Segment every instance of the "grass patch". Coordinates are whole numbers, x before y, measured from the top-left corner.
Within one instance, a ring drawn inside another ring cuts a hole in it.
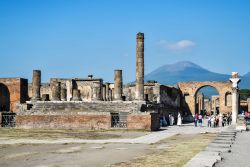
[[[156,144],[152,145],[153,152],[144,156],[136,158],[128,162],[124,162],[113,165],[115,167],[135,167],[139,166],[148,167],[180,167],[184,165],[186,163],[194,156],[201,151],[215,138],[216,134],[198,134],[196,135],[176,135],[170,138],[163,140]],[[163,144],[167,144],[169,147],[165,149],[155,149],[160,145],[165,145]]]

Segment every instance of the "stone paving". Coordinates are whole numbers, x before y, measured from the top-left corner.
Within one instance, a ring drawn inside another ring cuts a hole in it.
[[[230,153],[226,151],[221,153],[222,160],[215,164],[215,167],[250,167],[250,157],[249,159],[250,151],[250,132],[246,131],[241,131],[243,132],[237,132],[237,136],[234,143],[231,147],[230,149]]]
[[[195,156],[188,162],[182,167],[214,167],[216,163],[221,161],[222,159],[222,153],[229,153],[231,152],[231,148],[235,141],[236,135],[235,127],[231,126],[230,127],[223,129],[220,133],[219,131],[218,135],[214,141],[209,144],[206,148]]]
[[[74,143],[95,143],[99,144],[108,143],[121,143],[142,144],[150,144],[155,143],[163,139],[173,136],[177,134],[189,134],[206,133],[208,132],[213,133],[217,133],[222,131],[228,128],[229,127],[209,128],[204,126],[202,127],[193,127],[193,124],[185,124],[185,125],[178,127],[180,126],[171,126],[164,128],[160,131],[154,132],[152,132],[146,135],[140,137],[127,139],[115,139],[95,140],[75,139],[60,139],[56,140],[42,139],[24,139],[26,138],[20,139],[15,139],[9,138],[11,139],[1,138],[0,136],[0,144],[53,144]]]

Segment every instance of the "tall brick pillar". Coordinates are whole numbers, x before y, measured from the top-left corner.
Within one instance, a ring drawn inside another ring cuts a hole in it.
[[[117,101],[121,101],[122,99],[122,85],[123,87],[122,78],[122,70],[115,70],[114,73],[114,100]]]
[[[139,101],[144,101],[144,33],[139,32],[138,34],[137,32],[136,43],[136,84],[135,99]]]
[[[57,81],[52,81],[51,84],[51,91],[52,95],[51,100],[54,101],[60,101],[61,99],[61,83]]]
[[[32,100],[36,101],[37,100],[41,100],[40,94],[41,78],[41,71],[39,70],[33,70],[32,86]]]

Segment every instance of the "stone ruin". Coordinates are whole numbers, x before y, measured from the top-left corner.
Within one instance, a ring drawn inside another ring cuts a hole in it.
[[[73,128],[96,129],[125,128],[128,129],[142,129],[155,130],[159,129],[159,115],[164,114],[164,115],[173,114],[176,118],[179,111],[184,117],[195,113],[195,97],[198,90],[205,85],[210,85],[220,89],[224,93],[231,93],[227,83],[193,83],[179,83],[178,87],[163,85],[155,81],[150,81],[144,82],[144,33],[138,33],[136,37],[136,78],[135,83],[124,85],[123,83],[122,70],[118,69],[114,71],[114,83],[103,82],[103,78],[96,78],[91,75],[85,78],[51,78],[49,83],[41,83],[41,70],[33,70],[32,84],[28,84],[28,80],[21,78],[0,78],[0,109],[2,126],[8,125],[23,128]],[[6,123],[7,114],[11,115],[9,120],[14,120]],[[224,111],[229,111],[228,105]],[[220,97],[221,101],[226,97]],[[11,111],[14,115],[9,112],[2,111]]]

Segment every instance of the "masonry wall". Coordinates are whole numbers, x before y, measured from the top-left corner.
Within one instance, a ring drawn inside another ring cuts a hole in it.
[[[16,105],[20,103],[24,103],[27,99],[28,101],[28,83],[27,79],[19,78],[0,78],[0,83],[5,84],[3,85],[7,86],[9,92],[10,110],[15,112],[16,110]]]
[[[129,114],[127,118],[127,128],[130,129],[142,129],[154,131],[159,129],[160,127],[159,118],[157,113],[146,113],[144,114]]]
[[[72,128],[91,129],[110,129],[111,125],[111,117],[109,113],[102,114],[98,113],[99,114],[92,113],[90,114],[69,115],[16,115],[16,127],[19,128],[64,128],[68,129]]]

